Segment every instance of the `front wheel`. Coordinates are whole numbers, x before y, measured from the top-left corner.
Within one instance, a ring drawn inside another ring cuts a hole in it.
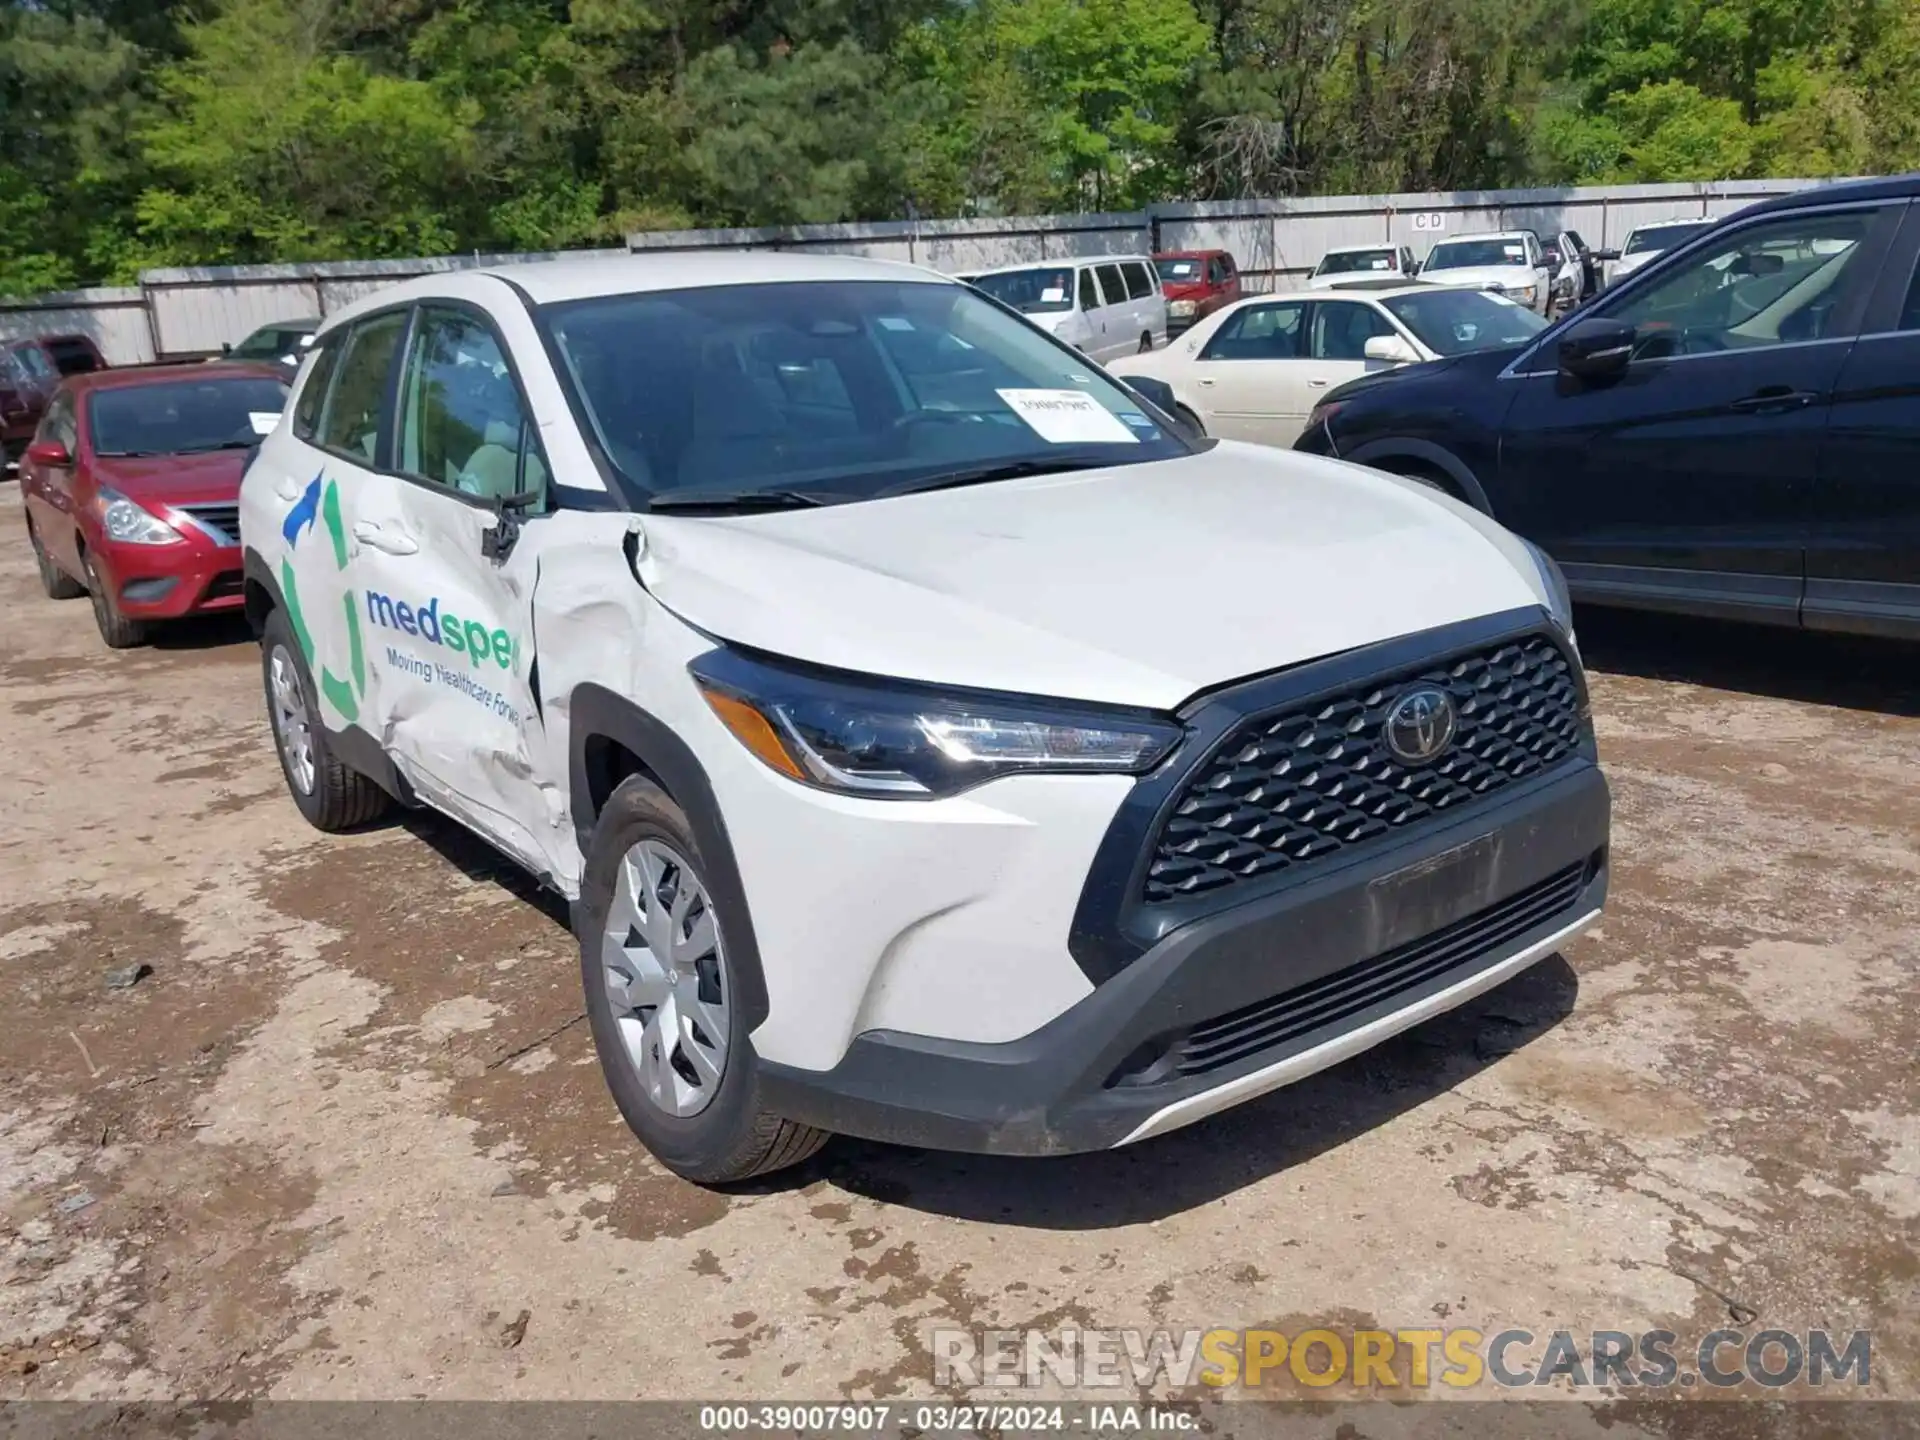
[[[374,781],[340,761],[320,717],[313,684],[284,612],[276,609],[265,620],[261,642],[264,692],[277,751],[290,794],[304,817],[317,829],[334,833],[376,820],[386,809],[391,798]]]
[[[1146,353],[1151,351],[1154,347],[1152,332],[1142,332],[1138,346],[1138,353]]]
[[[83,555],[82,560],[93,611],[99,633],[107,646],[114,649],[134,648],[144,644],[150,630],[146,623],[126,618],[119,610],[91,555]]]
[[[825,1144],[827,1133],[771,1115],[760,1104],[757,1069],[727,941],[734,922],[715,902],[703,857],[684,812],[666,792],[644,778],[631,777],[614,790],[599,818],[589,850],[576,914],[586,1009],[603,1074],[626,1124],[663,1165],[683,1178],[707,1185],[735,1182],[799,1163]]]
[[[86,592],[86,587],[61,570],[47,553],[33,521],[27,521],[31,547],[40,583],[47,598],[62,600],[77,598]]]

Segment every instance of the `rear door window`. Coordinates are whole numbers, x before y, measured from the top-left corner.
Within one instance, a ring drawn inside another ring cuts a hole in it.
[[[407,324],[408,311],[393,311],[354,325],[317,430],[319,446],[371,467],[377,464],[382,413],[392,365]]]
[[[1146,298],[1152,293],[1155,287],[1148,268],[1143,262],[1128,262],[1122,267],[1126,281],[1129,298],[1134,299]]]
[[[296,402],[292,429],[295,436],[303,441],[316,442],[315,432],[343,346],[343,336],[336,335],[319,343]]]
[[[1100,295],[1100,291],[1091,269],[1081,269],[1078,273],[1078,292],[1081,311],[1090,312],[1100,309],[1103,303]]]
[[[1097,267],[1101,288],[1104,293],[1106,303],[1111,305],[1124,303],[1128,298],[1127,287],[1117,264],[1106,264]]]

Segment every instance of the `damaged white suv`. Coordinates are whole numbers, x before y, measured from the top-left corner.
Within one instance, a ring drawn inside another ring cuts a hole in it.
[[[584,261],[435,275],[378,292],[328,319],[241,494],[247,609],[261,635],[267,704],[290,790],[308,820],[328,831],[372,820],[392,801],[444,811],[572,898],[591,1028],[614,1100],[637,1135],[678,1174],[723,1183],[800,1160],[834,1131],[934,1147],[1033,1154],[1111,1147],[1161,1133],[1335,1063],[1518,972],[1597,918],[1607,882],[1608,809],[1565,592],[1550,561],[1485,517],[1411,482],[1295,453],[1184,439],[1165,415],[1009,310],[934,273],[857,259],[741,254]]]

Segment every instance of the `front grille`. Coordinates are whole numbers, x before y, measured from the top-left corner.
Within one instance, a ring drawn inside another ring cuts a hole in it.
[[[1174,1072],[1181,1077],[1205,1075],[1328,1026],[1463,968],[1568,910],[1577,900],[1594,872],[1590,861],[1569,867],[1488,908],[1412,942],[1308,984],[1209,1021],[1189,1032],[1174,1054]]]
[[[1574,667],[1555,640],[1534,634],[1362,683],[1248,719],[1231,732],[1183,788],[1154,844],[1143,888],[1147,904],[1179,900],[1311,863],[1362,846],[1559,764],[1577,751],[1583,723],[1581,693]],[[1432,684],[1450,693],[1459,717],[1451,747],[1437,762],[1408,767],[1388,750],[1383,733],[1386,713],[1415,684]]]
[[[240,544],[239,509],[238,504],[193,504],[176,507],[191,516],[205,528],[213,532],[220,543],[232,546]]]

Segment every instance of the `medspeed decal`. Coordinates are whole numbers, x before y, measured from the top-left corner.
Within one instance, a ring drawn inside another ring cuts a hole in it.
[[[348,641],[347,677],[337,674],[329,663],[317,656],[314,638],[306,620],[291,556],[302,536],[313,530],[317,517],[329,533],[335,576],[345,574],[348,556],[336,482],[325,480],[323,471],[315,476],[285,517],[281,528],[290,553],[282,560],[281,584],[291,626],[310,668],[318,668],[318,683],[324,698],[350,723],[358,719],[358,703],[365,693],[365,662],[356,601],[351,589],[342,585],[340,593]]]

